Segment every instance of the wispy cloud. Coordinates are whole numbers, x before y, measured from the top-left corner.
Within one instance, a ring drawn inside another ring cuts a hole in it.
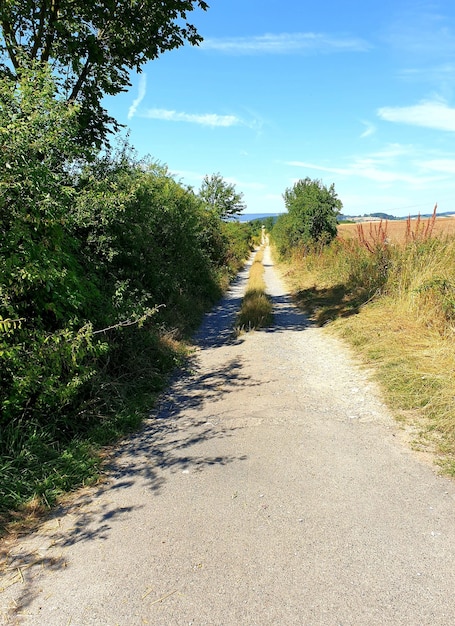
[[[229,183],[234,184],[239,191],[248,190],[256,191],[256,192],[265,190],[267,188],[265,184],[260,182],[246,182],[233,177],[225,176],[224,180]],[[203,174],[202,173],[189,170],[172,170],[172,174],[176,177],[191,181],[191,183],[195,183],[200,184],[206,175],[211,175],[207,172]]]
[[[433,159],[431,160],[423,161],[421,164],[422,167],[428,170],[440,172],[455,175],[455,159]]]
[[[178,112],[173,110],[161,109],[155,108],[157,109],[149,109],[142,113],[141,117],[173,122],[184,122],[202,125],[202,126],[217,127],[228,127],[242,125],[247,125],[240,118],[234,115],[220,115],[211,113],[201,114],[195,114],[182,112]]]
[[[386,38],[389,43],[402,54],[411,55],[415,62],[416,58],[425,59],[428,63],[428,59],[446,59],[452,57],[455,52],[455,31],[453,18],[449,14],[445,14],[433,9],[432,2],[428,4],[429,11],[423,6],[419,7],[413,2],[405,12],[399,12],[397,17],[390,26]]]
[[[238,37],[214,39],[205,39],[200,46],[204,50],[212,50],[232,54],[292,54],[297,53],[304,54],[346,52],[363,52],[370,49],[370,44],[361,38],[351,37],[339,37],[327,34],[307,32],[309,33],[292,33],[270,34],[248,37]]]
[[[200,185],[204,178],[204,174],[197,172],[189,170],[170,170],[171,174],[175,177],[179,179],[185,179],[183,180],[188,181],[193,185]]]
[[[296,161],[291,161],[286,164],[293,166],[344,176],[362,178],[384,184],[388,184],[400,182],[409,184],[415,186],[421,186],[431,182],[435,182],[440,179],[434,176],[430,177],[425,177],[418,173],[411,174],[395,169],[388,169],[384,168],[373,157],[364,157],[355,159],[348,167],[341,168],[321,165],[313,163]]]
[[[341,168],[326,166],[321,165],[308,162],[298,161],[288,161],[285,165],[302,168],[333,173],[344,175],[350,175],[350,170],[345,168]]]
[[[258,182],[244,182],[238,179],[230,177],[226,177],[225,180],[229,183],[234,184],[239,190],[246,189],[257,191],[261,191],[266,189],[266,185],[262,183]]]
[[[420,67],[409,67],[399,71],[399,76],[410,81],[420,81],[438,83],[445,81],[453,82],[455,78],[455,63],[447,62],[437,65],[433,65],[427,66],[423,65]]]
[[[365,126],[365,130],[361,133],[360,138],[365,138],[372,135],[376,132],[376,127],[372,123],[364,121],[361,122]]]
[[[136,113],[138,107],[141,103],[145,97],[146,93],[146,74],[141,74],[139,78],[138,93],[137,97],[134,100],[128,111],[128,119],[132,119]]]
[[[380,118],[387,121],[429,128],[446,131],[455,132],[455,108],[448,107],[447,103],[441,100],[435,100],[431,101],[424,101],[416,105],[405,107],[386,107],[380,108],[377,112]]]

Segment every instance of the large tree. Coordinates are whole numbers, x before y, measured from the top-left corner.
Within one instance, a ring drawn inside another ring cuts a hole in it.
[[[224,220],[234,217],[242,212],[247,207],[243,201],[243,194],[235,190],[235,185],[224,180],[221,174],[217,173],[210,176],[205,176],[199,192],[199,195],[207,206],[211,210]]]
[[[141,71],[141,67],[149,60],[157,58],[162,52],[182,46],[186,41],[196,46],[202,39],[193,25],[187,22],[187,14],[197,7],[205,10],[209,7],[204,0],[0,0],[0,76],[17,80],[22,68],[36,61],[51,64],[60,87],[60,97],[80,105],[79,120],[81,139],[87,144],[100,146],[105,140],[110,128],[116,129],[118,125],[102,106],[101,101],[104,95],[115,95],[130,86],[129,75],[131,70]]]

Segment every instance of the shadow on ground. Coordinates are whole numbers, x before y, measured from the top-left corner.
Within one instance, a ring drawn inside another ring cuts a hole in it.
[[[134,492],[128,494],[128,499],[112,495],[108,498],[102,496],[129,489],[135,485],[158,496],[171,474],[185,470],[203,471],[213,466],[224,466],[247,459],[244,455],[209,455],[201,453],[200,444],[209,440],[231,437],[233,429],[216,426],[201,413],[203,406],[224,394],[235,392],[240,387],[256,385],[254,381],[242,374],[242,363],[240,359],[232,359],[215,370],[208,372],[199,370],[196,353],[185,371],[181,371],[174,379],[156,411],[150,417],[141,431],[112,451],[107,461],[105,481],[98,488],[82,493],[68,505],[57,508],[36,534],[11,549],[0,567],[0,593],[14,586],[14,598],[10,600],[9,615],[12,620],[26,611],[39,593],[39,580],[41,575],[71,566],[63,550],[81,542],[102,542],[107,540],[114,525],[120,522],[127,523],[132,513],[145,507],[140,501],[134,502]],[[0,608],[0,617],[5,609]]]
[[[272,302],[273,312],[273,322],[271,326],[262,330],[272,333],[286,331],[293,331],[300,332],[311,325],[311,322],[305,313],[298,309],[291,296],[284,294],[277,296],[269,296]]]
[[[242,360],[237,357],[221,363],[218,368],[208,372],[201,370],[198,364],[198,351],[221,348],[243,340],[235,337],[233,330],[242,298],[242,287],[248,274],[247,269],[233,283],[230,291],[205,319],[194,340],[198,350],[184,369],[176,374],[157,408],[146,422],[142,430],[113,449],[107,459],[105,480],[98,488],[82,493],[68,505],[57,508],[31,541],[19,544],[10,551],[1,572],[5,581],[0,583],[0,591],[19,583],[21,592],[13,599],[13,616],[25,611],[39,591],[39,574],[70,566],[61,550],[81,542],[106,541],[114,525],[120,522],[127,523],[131,514],[145,506],[139,502],[125,502],[126,498],[114,497],[107,499],[104,494],[130,489],[136,484],[158,497],[172,473],[188,470],[203,471],[213,466],[222,466],[246,460],[246,456],[221,454],[211,456],[201,452],[201,443],[232,436],[233,428],[214,423],[202,409],[225,394],[234,393],[240,388],[255,386],[259,384],[244,374]],[[273,333],[288,330],[302,331],[312,323],[306,315],[297,309],[291,297],[287,295],[273,297],[274,325],[264,331]],[[71,526],[59,523],[66,515],[71,515]],[[117,503],[123,500],[122,507]]]
[[[307,312],[311,320],[319,326],[323,325],[338,318],[345,318],[359,313],[361,306],[368,302],[371,296],[366,290],[354,289],[344,284],[339,284],[329,288],[322,288],[312,287],[298,291],[295,295],[295,303],[302,309]]]

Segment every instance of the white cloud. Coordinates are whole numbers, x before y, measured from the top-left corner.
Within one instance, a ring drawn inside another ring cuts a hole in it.
[[[325,166],[314,164],[308,162],[294,161],[290,161],[285,163],[291,166],[311,169],[344,175],[350,175],[350,170],[348,169]]]
[[[416,105],[407,107],[384,107],[379,109],[377,113],[380,118],[387,121],[429,128],[446,131],[455,132],[455,108],[449,107],[445,101],[439,100],[424,101]]]
[[[138,107],[141,103],[145,97],[146,93],[146,74],[141,74],[139,78],[138,93],[137,97],[134,100],[128,111],[128,119],[132,119],[136,112]]]
[[[197,172],[189,170],[171,170],[171,175],[177,178],[182,179],[189,181],[193,184],[197,184],[198,186],[202,182],[204,178],[204,174]]]
[[[282,194],[275,194],[271,193],[269,194],[265,194],[263,197],[264,199],[278,202],[283,203],[283,198]]]
[[[163,109],[149,109],[142,114],[141,117],[166,121],[177,122],[182,122],[193,123],[205,126],[216,127],[227,127],[239,125],[243,125],[244,123],[241,119],[233,115],[203,114],[193,114]]]
[[[248,189],[258,191],[263,190],[267,187],[265,184],[257,182],[243,182],[235,178],[231,177],[225,177],[224,180],[229,183],[235,185],[240,191],[243,189]]]
[[[244,182],[236,178],[227,176],[222,178],[227,182],[235,185],[238,191],[246,190],[261,191],[266,189],[266,185],[259,182]],[[203,174],[189,170],[172,170],[172,174],[177,177],[190,181],[193,183],[201,183],[204,178],[208,173]]]
[[[342,51],[359,52],[367,51],[371,46],[363,39],[352,37],[338,37],[322,33],[291,33],[271,34],[249,37],[238,37],[214,39],[207,38],[199,45],[202,49],[234,54],[283,54],[302,53],[306,54],[317,53],[344,52]]]
[[[450,15],[438,11],[432,2],[423,2],[419,8],[419,3],[411,3],[408,10],[398,12],[397,17],[390,26],[386,38],[388,42],[403,55],[403,53],[415,59],[419,57],[423,59],[446,59],[453,56],[455,49],[455,33],[453,27],[453,20]]]
[[[399,157],[401,159],[406,156],[411,156],[415,157],[418,152],[418,150],[414,145],[410,144],[409,145],[396,143],[389,143],[384,148],[373,153],[371,153],[370,158],[374,159],[377,161],[385,161],[390,162],[390,160]]]

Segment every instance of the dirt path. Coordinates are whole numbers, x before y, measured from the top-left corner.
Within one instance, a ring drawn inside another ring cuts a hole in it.
[[[292,304],[267,255],[266,279],[275,307],[275,327],[233,340],[230,331],[247,272],[238,280],[227,300],[209,317],[198,335],[199,346],[191,370],[173,382],[160,409],[140,434],[123,445],[113,459],[108,483],[84,495],[68,510],[61,510],[36,534],[21,541],[11,551],[9,572],[0,583],[0,612],[6,624],[51,625],[228,625],[370,626],[374,625],[445,626],[455,623],[455,483],[437,476],[398,441],[396,426],[383,407],[365,373],[355,366],[345,348],[322,330],[311,326]]]

